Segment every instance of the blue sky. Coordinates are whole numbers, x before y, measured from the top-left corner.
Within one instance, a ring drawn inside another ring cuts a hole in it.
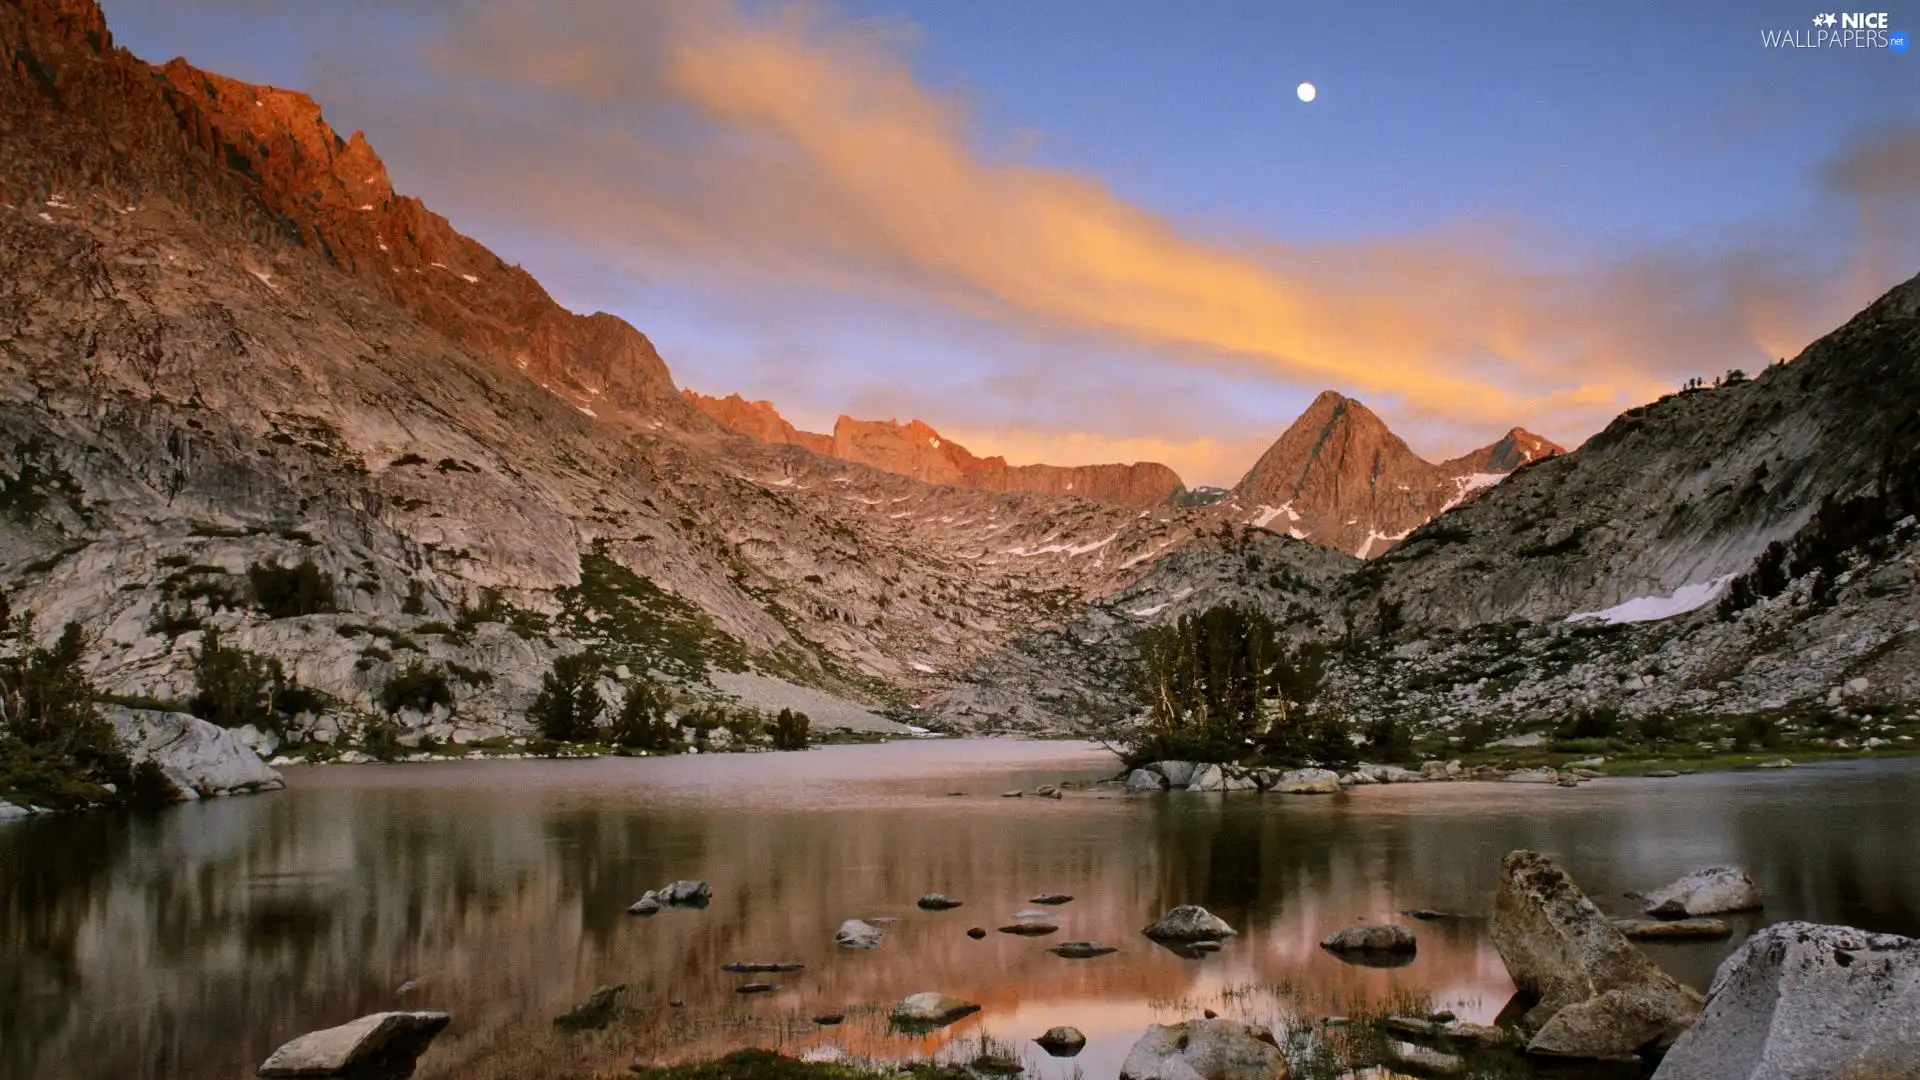
[[[1793,352],[1920,266],[1920,58],[1880,48],[1764,49],[1763,29],[1808,29],[1821,8],[1798,3],[1060,3],[622,4],[607,0],[463,0],[305,5],[279,0],[105,0],[119,42],[152,61],[178,56],[237,78],[309,90],[340,130],[364,128],[400,186],[538,277],[568,306],[621,313],[654,338],[683,386],[773,400],[802,427],[829,428],[834,414],[919,416],[976,451],[1031,461],[1168,460],[1192,483],[1230,483],[1318,390],[1331,386],[1375,404],[1421,453],[1449,456],[1521,424],[1570,445],[1667,384]],[[1294,97],[1304,79],[1321,90],[1311,105]]]

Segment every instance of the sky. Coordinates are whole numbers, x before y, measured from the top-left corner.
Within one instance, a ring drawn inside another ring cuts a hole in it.
[[[616,312],[650,335],[683,387],[772,401],[801,428],[830,431],[835,416],[921,418],[973,451],[1028,462],[1166,461],[1191,485],[1232,483],[1320,390],[1363,399],[1429,459],[1454,456],[1520,425],[1569,446],[1691,376],[1758,367],[1799,350],[1920,268],[1920,57],[1869,34],[1864,45],[1768,47],[1765,33],[1817,34],[1822,0],[1463,2],[825,0],[103,0],[118,42],[155,63],[177,55],[228,76],[311,92],[339,131],[365,130],[397,186],[537,277],[568,308]],[[1887,12],[1891,33],[1920,28],[1918,9]]]

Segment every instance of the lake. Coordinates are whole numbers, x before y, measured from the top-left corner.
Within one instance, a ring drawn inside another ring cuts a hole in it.
[[[1062,800],[999,797],[1004,790],[1112,776],[1113,758],[1084,744],[935,740],[757,755],[288,768],[285,792],[185,805],[145,819],[93,814],[28,820],[0,831],[0,1074],[12,1078],[245,1077],[286,1038],[384,1008],[440,1008],[455,1020],[420,1062],[419,1077],[553,1076],[622,1072],[628,1063],[704,1057],[747,1046],[907,1057],[971,1051],[986,1036],[1014,1046],[1042,1076],[1110,1077],[1143,1027],[1217,1008],[1223,1015],[1329,1014],[1370,1001],[1424,997],[1469,1019],[1491,1021],[1513,990],[1484,926],[1502,854],[1523,847],[1554,854],[1604,910],[1631,913],[1626,891],[1654,888],[1696,867],[1727,861],[1747,868],[1769,894],[1765,917],[1735,917],[1741,935],[1766,922],[1802,918],[1920,937],[1920,868],[1913,855],[1920,761],[1869,762],[1664,779],[1606,779],[1576,789],[1461,782],[1364,788],[1335,796],[1124,794],[1111,786],[1073,790]],[[1392,970],[1348,965],[1317,947],[1323,935],[1361,920],[1406,920],[1420,935],[1418,958]],[[1142,938],[1138,929],[1176,903],[1201,903],[1242,930],[1219,954],[1188,960]],[[917,990],[939,990],[983,1004],[982,1012],[932,1037],[889,1035],[884,1010]],[[602,1033],[559,1035],[550,1018],[609,982],[626,982],[633,1011]],[[1041,891],[1070,893],[1052,938],[966,937],[967,927],[999,928]],[[679,877],[710,881],[712,905],[637,919],[625,909],[645,891]],[[1647,948],[1675,976],[1702,989],[1735,942]],[[1056,1063],[1027,1040],[1059,1023],[1080,1027],[1091,1041],[1080,1058]],[[839,950],[832,934],[845,918],[897,919],[873,952]],[[1120,946],[1119,954],[1075,962],[1048,954],[1047,945],[1079,938]],[[724,962],[801,961],[806,970],[773,976],[728,975]],[[1471,913],[1467,919],[1414,923],[1395,914],[1416,907]],[[921,912],[914,901],[935,890],[965,901],[957,911]],[[770,994],[736,994],[749,978],[778,983]],[[816,1029],[810,1016],[846,1012],[843,1027]]]

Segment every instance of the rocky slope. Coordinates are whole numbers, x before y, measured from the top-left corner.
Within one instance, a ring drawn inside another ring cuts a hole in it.
[[[727,427],[768,443],[793,445],[929,483],[999,492],[1027,492],[1074,497],[1131,506],[1159,506],[1184,489],[1179,476],[1163,464],[1148,462],[1083,466],[1011,465],[1002,457],[979,458],[920,420],[864,421],[841,415],[831,436],[797,430],[767,401],[747,402],[737,394],[718,399],[689,390],[682,392],[690,403]]]
[[[1367,558],[1380,556],[1418,527],[1464,502],[1517,468],[1564,452],[1549,441],[1516,427],[1495,444],[1437,465],[1421,459],[1372,412],[1361,403],[1329,390],[1323,392],[1262,456],[1219,505],[1223,513],[1244,516],[1243,520]]]

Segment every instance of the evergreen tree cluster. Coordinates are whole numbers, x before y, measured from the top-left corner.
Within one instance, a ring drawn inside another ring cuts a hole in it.
[[[1324,651],[1318,646],[1287,647],[1278,624],[1261,611],[1225,603],[1142,632],[1135,639],[1134,692],[1147,713],[1144,723],[1115,733],[1129,761],[1172,760],[1233,761],[1255,750],[1288,757],[1303,754],[1312,745],[1352,747],[1343,733],[1328,733],[1329,718],[1303,724],[1297,711],[1314,701],[1324,674]]]

